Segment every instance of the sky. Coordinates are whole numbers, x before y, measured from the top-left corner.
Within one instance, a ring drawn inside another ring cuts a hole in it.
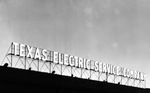
[[[29,45],[47,49],[64,53],[93,60],[111,64],[131,69],[140,71],[146,73],[146,86],[150,89],[150,66],[150,22],[150,0],[0,0],[0,61],[1,63],[12,41],[16,42]]]

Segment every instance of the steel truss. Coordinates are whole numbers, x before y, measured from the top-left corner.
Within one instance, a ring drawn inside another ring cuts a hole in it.
[[[45,61],[30,59],[32,58],[21,57],[18,55],[14,55],[14,48],[12,44],[11,45],[8,50],[1,64],[1,65],[5,65],[3,64],[8,63],[8,67],[10,67],[22,69],[37,71],[47,73],[62,75],[69,76],[73,77],[86,79],[98,81],[113,83],[118,84],[130,86],[142,88],[145,88],[146,86],[146,82],[144,79],[144,81],[131,78],[123,77],[124,76],[119,76],[111,74],[101,72],[97,72],[93,70],[89,70],[81,68],[73,67],[65,65],[59,64],[49,61],[50,62]]]

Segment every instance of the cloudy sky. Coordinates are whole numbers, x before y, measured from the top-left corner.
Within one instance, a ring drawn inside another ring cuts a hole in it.
[[[2,60],[11,42],[13,41],[38,47],[56,51],[81,57],[102,62],[111,64],[132,69],[147,73],[147,87],[150,87],[150,40],[150,0],[0,0],[0,61]]]

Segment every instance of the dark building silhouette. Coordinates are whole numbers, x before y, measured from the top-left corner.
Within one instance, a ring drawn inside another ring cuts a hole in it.
[[[84,79],[72,77],[63,76],[54,74],[45,73],[27,70],[18,69],[14,68],[4,67],[0,67],[0,92],[3,93],[25,93],[150,93],[150,90],[148,89],[139,88],[117,84],[113,84],[105,82],[101,82]]]

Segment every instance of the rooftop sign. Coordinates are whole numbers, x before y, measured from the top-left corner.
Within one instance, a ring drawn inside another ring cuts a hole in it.
[[[52,51],[45,49],[43,49],[27,45],[17,43],[13,42],[12,44],[13,48],[12,53],[13,55],[23,57],[30,58],[36,60],[40,60],[46,62],[51,62],[63,65],[65,65],[73,67],[85,69],[90,70],[92,70],[96,72],[101,72],[110,74],[125,77],[140,80],[144,81],[145,79],[145,73],[140,72],[138,71],[132,70],[125,68],[117,66],[116,66],[109,64],[100,62],[87,59],[80,57],[75,56],[62,53],[56,52],[57,51]]]

